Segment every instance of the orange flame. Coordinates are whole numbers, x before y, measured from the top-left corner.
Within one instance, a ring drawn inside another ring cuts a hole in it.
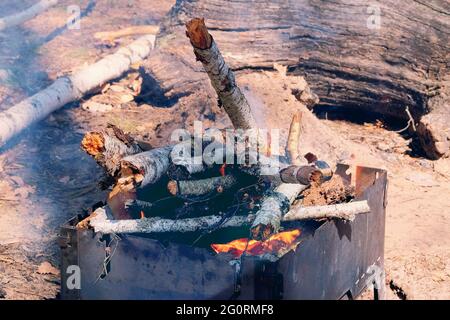
[[[245,238],[234,240],[226,244],[212,244],[211,247],[217,253],[229,253],[238,259],[245,251],[246,255],[257,256],[265,254],[278,254],[281,250],[290,248],[300,235],[301,231],[298,229],[294,229],[294,230],[282,232],[272,235],[267,240],[263,241],[250,240]]]

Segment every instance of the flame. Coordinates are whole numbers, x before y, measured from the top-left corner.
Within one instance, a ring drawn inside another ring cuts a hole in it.
[[[266,254],[277,254],[284,250],[292,248],[301,233],[300,229],[294,229],[294,230],[282,232],[273,235],[264,241],[250,240],[246,238],[237,239],[225,244],[212,244],[211,247],[217,253],[229,253],[238,259],[245,251],[246,255],[255,256]]]

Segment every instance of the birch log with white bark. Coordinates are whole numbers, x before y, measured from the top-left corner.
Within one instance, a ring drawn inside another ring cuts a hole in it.
[[[104,209],[99,207],[89,219],[89,224],[95,231],[107,234],[114,233],[150,233],[173,232],[193,232],[207,230],[218,225],[222,220],[221,216],[217,215],[175,220],[156,217],[151,218],[120,220],[109,220]],[[340,219],[352,221],[356,215],[370,212],[370,208],[366,200],[361,201],[325,206],[301,207],[291,209],[282,219],[282,221],[298,221],[316,219]],[[232,216],[217,228],[236,227],[242,227],[253,224],[255,220],[255,215],[250,215],[246,216]]]
[[[51,7],[56,5],[60,0],[41,0],[41,1],[21,12],[6,17],[0,18],[0,31],[23,23],[34,18]]]
[[[187,180],[177,181],[173,180],[169,181],[168,186],[168,190],[172,195],[187,196],[200,196],[212,193],[221,193],[225,190],[230,188],[237,183],[237,178],[232,175],[227,175],[225,176],[221,176],[204,179],[192,180]]]
[[[62,107],[68,103],[78,100],[86,94],[108,81],[120,76],[130,68],[132,64],[141,61],[149,55],[154,45],[155,35],[148,35],[140,38],[129,45],[118,50],[116,53],[109,55],[95,63],[71,75],[57,79],[53,84],[31,97],[0,113],[0,147],[10,139],[32,124],[44,119],[51,113]]]
[[[89,222],[90,226],[93,227],[95,232],[99,232],[107,234],[114,233],[150,233],[173,232],[193,232],[207,230],[215,226],[222,221],[222,217],[218,215],[216,216],[206,216],[194,218],[171,220],[173,219],[164,219],[159,217],[138,219],[122,220],[108,220],[105,209],[100,208],[95,211],[95,216],[92,217]],[[236,227],[243,226],[251,222],[252,217],[240,216],[233,216],[221,225],[221,228],[230,227]]]
[[[353,221],[357,214],[367,213],[371,211],[367,201],[357,201],[354,202],[338,204],[322,206],[318,206],[304,207],[300,206],[293,208],[283,217],[283,221],[287,221],[304,220],[313,219],[336,218],[346,220]]]
[[[230,119],[235,129],[252,129],[257,128],[256,122],[252,114],[247,100],[237,85],[232,71],[224,60],[214,40],[207,30],[203,19],[194,18],[186,24],[187,31],[186,33],[190,40],[197,58],[201,62],[211,81],[211,83],[218,95],[219,99]]]
[[[289,184],[283,183],[276,188],[270,195],[263,200],[260,210],[256,213],[256,217],[252,224],[251,229],[252,237],[255,239],[267,239],[270,235],[279,231],[281,224],[282,217],[289,211],[291,205],[299,194],[308,187],[307,185],[297,184]]]

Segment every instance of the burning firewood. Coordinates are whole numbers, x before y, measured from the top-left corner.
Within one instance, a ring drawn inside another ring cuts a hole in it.
[[[228,189],[237,183],[236,177],[232,175],[224,175],[226,176],[221,176],[204,179],[196,180],[177,181],[173,180],[169,181],[168,186],[168,190],[172,195],[187,196],[200,196],[212,193],[221,193],[225,190]]]
[[[27,21],[32,19],[40,14],[44,12],[48,9],[58,4],[59,0],[42,0],[25,10],[19,13],[5,17],[0,19],[0,31],[15,26],[19,25]]]
[[[281,232],[273,235],[265,241],[260,241],[244,238],[235,240],[225,244],[212,244],[211,247],[217,253],[230,253],[233,257],[238,258],[244,254],[248,256],[258,256],[264,259],[275,261],[286,253],[296,248],[300,242],[299,238],[301,234],[301,232],[298,228],[293,230]]]
[[[205,216],[193,218],[181,219],[166,219],[158,217],[124,220],[109,220],[105,208],[98,208],[89,218],[88,223],[90,227],[94,228],[95,232],[101,232],[106,234],[117,233],[145,233],[149,234],[153,233],[176,232],[194,232],[207,230],[220,224],[218,228],[241,227],[251,225],[256,219],[255,215],[239,216],[233,216],[228,218],[221,224],[223,217],[219,215]],[[317,219],[335,219],[351,220],[358,214],[363,214],[371,211],[366,200],[336,205],[328,206],[307,207],[309,208],[300,207],[294,208],[292,212],[287,213],[280,221],[295,221]],[[86,228],[86,223],[82,225]],[[269,235],[266,239],[270,239]]]
[[[257,239],[267,239],[270,235],[279,231],[281,224],[281,220],[284,214],[288,212],[292,203],[300,193],[308,187],[307,185],[297,184],[288,184],[284,183],[279,186],[268,196],[262,202],[260,210],[256,213],[256,217],[252,224],[251,229],[252,238]]]
[[[139,26],[133,26],[121,29],[116,31],[112,31],[98,32],[94,34],[94,38],[106,42],[113,43],[116,39],[129,36],[138,35],[151,34],[156,35],[159,31],[159,26],[155,25],[143,25]]]
[[[128,156],[122,159],[120,163],[120,177],[118,183],[125,183],[132,182],[135,188],[139,186],[145,186],[157,182],[168,170],[170,163],[170,154],[172,147],[167,145],[166,147],[156,148],[152,150],[133,155]]]
[[[85,135],[81,143],[81,148],[94,158],[111,176],[115,176],[119,168],[120,161],[126,156],[133,155],[144,151],[142,147],[129,135],[124,133],[122,130],[115,126],[110,124],[107,129],[101,132],[90,132]]]
[[[51,113],[62,107],[68,103],[78,100],[86,94],[96,89],[106,82],[119,77],[125,72],[134,64],[141,61],[148,56],[154,45],[155,35],[147,35],[140,38],[129,45],[120,49],[115,53],[105,57],[99,61],[69,76],[62,77],[56,80],[52,85],[17,104],[7,110],[0,113],[0,146],[4,145],[7,141],[32,124],[45,118]]]
[[[236,84],[235,78],[233,73],[223,58],[213,38],[209,33],[203,19],[195,18],[186,23],[186,34],[190,40],[197,58],[201,62],[211,81],[211,83],[218,95],[219,99],[230,119],[235,129],[252,129],[257,128],[256,122],[251,112],[249,104],[239,88]]]
[[[153,233],[176,232],[193,232],[205,230],[215,226],[222,221],[222,216],[218,215],[214,216],[207,216],[192,218],[171,220],[173,219],[165,219],[157,217],[150,218],[123,220],[108,220],[105,209],[100,208],[95,211],[95,216],[89,220],[90,226],[94,228],[95,232],[101,232],[107,234],[116,233],[114,234],[127,233]],[[245,226],[250,223],[252,216],[234,216],[222,224],[220,228]]]

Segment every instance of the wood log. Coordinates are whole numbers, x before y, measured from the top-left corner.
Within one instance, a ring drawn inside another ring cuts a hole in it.
[[[177,181],[173,180],[169,181],[168,186],[168,190],[172,195],[177,196],[187,197],[194,196],[201,196],[213,193],[221,193],[225,190],[230,188],[237,183],[236,177],[232,175],[226,175],[224,176],[215,177],[204,179],[195,180]]]
[[[90,226],[94,228],[95,232],[100,232],[105,234],[116,233],[114,234],[127,233],[151,233],[174,232],[193,232],[207,230],[215,226],[222,221],[222,216],[206,216],[194,218],[172,220],[172,219],[157,218],[159,217],[130,220],[108,220],[107,218],[106,211],[102,208],[100,208],[95,211],[95,216],[89,220]],[[221,228],[242,226],[248,224],[251,217],[239,216],[234,216],[222,224]]]
[[[41,1],[21,12],[6,17],[0,18],[0,31],[15,26],[19,25],[27,21],[32,19],[40,14],[44,12],[48,9],[58,4],[59,0],[41,0]]]
[[[149,34],[152,35],[156,35],[159,31],[159,26],[155,25],[140,25],[138,26],[133,26],[114,31],[110,31],[98,32],[94,34],[94,38],[106,42],[114,42],[116,39],[129,36]]]
[[[119,77],[130,68],[131,65],[142,60],[148,56],[154,45],[155,35],[148,35],[140,38],[129,45],[120,49],[115,53],[105,57],[99,61],[71,75],[60,78],[47,88],[26,99],[5,111],[0,112],[0,146],[2,146],[10,139],[32,124],[41,120],[68,103],[78,100],[85,94],[97,88],[106,82]]]
[[[286,148],[286,155],[290,162],[293,164],[299,165],[303,163],[299,152],[299,148],[301,128],[301,122],[302,112],[296,112],[293,117],[290,125],[287,143]]]
[[[118,185],[123,183],[127,184],[131,182],[134,188],[147,186],[156,182],[167,172],[170,164],[170,153],[173,147],[169,146],[158,148],[149,151],[125,157],[120,163],[120,177],[118,181]]]
[[[119,169],[120,161],[126,156],[133,155],[144,151],[138,142],[135,141],[130,135],[126,134],[120,129],[113,125],[109,125],[107,129],[101,132],[90,132],[85,135],[81,143],[82,149],[94,158],[100,166],[101,165],[112,176],[116,175]]]
[[[256,215],[256,217],[251,226],[252,239],[264,240],[274,233],[277,233],[280,229],[282,217],[289,211],[291,205],[300,193],[308,187],[308,186],[300,184],[287,184],[283,183],[276,188],[273,193],[272,193],[263,200],[260,208]]]
[[[450,5],[446,0],[420,1],[411,1],[400,6],[396,0],[381,0],[372,4],[362,0],[347,1],[305,0],[287,2],[283,0],[228,1],[226,6],[219,0],[180,0],[165,18],[158,39],[160,50],[149,61],[148,66],[163,88],[167,88],[168,95],[189,91],[203,79],[197,67],[188,58],[189,45],[183,42],[184,23],[197,16],[207,17],[207,24],[216,41],[220,46],[230,67],[236,71],[242,70],[246,72],[273,69],[274,62],[287,66],[290,75],[304,75],[319,98],[322,106],[349,108],[356,110],[373,112],[401,119],[409,120],[404,108],[408,105],[415,120],[424,123],[418,133],[422,146],[429,157],[434,158],[449,154],[449,133],[445,126],[450,120],[448,109],[449,98],[449,38],[450,22],[448,16]],[[167,73],[166,58],[173,67],[173,72]],[[436,116],[422,119],[428,113]],[[379,26],[371,23],[379,18]]]
[[[234,75],[223,58],[214,40],[207,30],[203,19],[195,18],[186,23],[187,30],[186,34],[189,38],[193,47],[196,58],[202,63],[204,68],[208,75],[221,103],[229,116],[234,128],[239,129],[252,129],[257,128],[256,122],[251,112],[251,110],[246,98],[236,84]]]
[[[283,221],[307,220],[310,219],[327,219],[336,218],[344,220],[353,221],[357,214],[361,214],[370,212],[370,208],[367,201],[357,201],[355,202],[345,203],[339,204],[320,206],[316,206],[306,207],[300,206],[294,207],[283,217]]]
[[[108,234],[113,233],[117,234],[124,233],[152,233],[175,232],[194,232],[208,230],[222,221],[222,217],[218,215],[205,216],[194,218],[171,220],[158,217],[117,221],[108,219],[106,212],[104,208],[98,208],[88,219],[89,225],[97,232]],[[328,206],[308,207],[300,207],[294,208],[283,217],[282,221],[296,221],[316,219],[340,219],[352,221],[356,215],[370,212],[370,208],[367,201],[359,201]],[[256,220],[254,215],[246,216],[233,216],[229,218],[217,228],[238,227],[242,227],[250,225]]]

